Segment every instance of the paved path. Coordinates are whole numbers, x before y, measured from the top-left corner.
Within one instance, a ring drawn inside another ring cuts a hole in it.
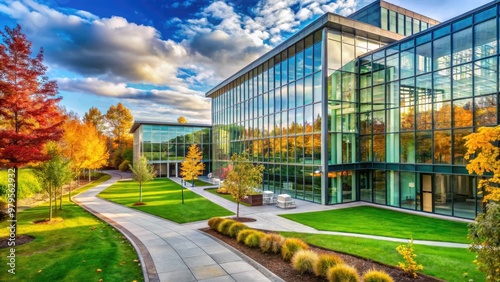
[[[146,281],[267,281],[281,281],[275,275],[248,260],[241,257],[215,240],[201,232],[191,226],[180,225],[155,216],[151,215],[95,197],[100,192],[122,178],[121,172],[106,172],[112,175],[111,179],[75,197],[75,201],[91,212],[114,226],[126,235],[138,251]],[[207,226],[205,221],[203,227]]]

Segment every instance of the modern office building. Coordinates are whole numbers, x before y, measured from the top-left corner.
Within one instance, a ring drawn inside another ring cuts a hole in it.
[[[134,162],[142,155],[148,159],[148,163],[152,164],[157,172],[157,176],[162,177],[180,177],[180,165],[184,160],[189,147],[194,143],[198,145],[203,157],[202,162],[205,163],[205,170],[202,175],[207,175],[211,168],[211,153],[212,147],[211,143],[212,133],[210,125],[196,124],[186,124],[144,121],[135,121],[130,131],[134,136],[133,148]]]
[[[225,167],[232,153],[247,152],[252,161],[265,165],[263,188],[280,193],[287,193],[297,198],[326,205],[358,201],[363,201],[407,209],[473,219],[481,208],[481,196],[477,194],[477,177],[470,176],[465,169],[463,137],[480,127],[498,125],[498,44],[499,0],[442,23],[383,1],[376,1],[348,17],[328,13],[205,94],[212,99],[213,146],[212,157],[214,175]]]

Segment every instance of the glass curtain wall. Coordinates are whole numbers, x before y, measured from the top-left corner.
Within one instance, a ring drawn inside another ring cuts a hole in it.
[[[498,125],[498,27],[497,5],[491,8],[463,18],[434,30],[410,39],[359,59],[360,83],[359,87],[360,103],[360,162],[365,162],[398,165],[403,171],[387,170],[383,172],[374,171],[372,178],[374,194],[370,200],[366,195],[361,200],[413,209],[420,209],[418,173],[414,172],[415,167],[425,171],[448,171],[448,173],[433,174],[432,189],[433,211],[442,214],[471,218],[475,216],[477,198],[474,177],[455,175],[451,171],[465,171],[465,150],[463,137],[483,126]],[[343,160],[337,156],[336,161]]]
[[[265,165],[263,188],[278,193],[287,193],[296,198],[321,203],[321,176],[313,174],[321,162],[321,129],[323,89],[322,84],[322,31],[318,30],[293,44],[230,83],[216,93],[212,105],[212,113],[214,136],[214,173],[224,179],[230,157],[234,153],[247,153],[251,161]]]
[[[165,177],[171,175],[172,169],[175,175],[175,166],[171,169],[165,164],[170,163],[175,164],[183,161],[189,148],[193,143],[197,144],[203,155],[202,161],[206,164],[204,175],[211,171],[210,154],[212,147],[211,139],[212,135],[210,128],[170,125],[150,125],[144,124],[139,127],[138,131],[141,136],[141,141],[142,155],[146,157],[149,163],[156,165],[158,176]]]
[[[337,169],[340,165],[358,163],[359,113],[359,105],[358,96],[356,91],[358,79],[356,61],[356,57],[380,47],[381,43],[364,37],[341,31],[329,29],[327,33],[328,75],[328,87],[327,91],[328,103],[328,165],[333,167],[328,173],[329,204],[354,201],[358,199],[357,192],[357,177],[355,172],[350,169]],[[371,144],[367,139],[360,146],[367,146]],[[372,101],[362,101],[362,105],[367,106]],[[366,117],[362,115],[361,119],[366,122]],[[360,83],[367,83],[366,79]]]

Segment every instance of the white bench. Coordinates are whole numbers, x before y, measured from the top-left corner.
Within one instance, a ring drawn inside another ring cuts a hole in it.
[[[276,205],[277,207],[285,209],[296,208],[296,204],[293,200],[291,196],[287,194],[281,194],[277,196],[277,201]]]

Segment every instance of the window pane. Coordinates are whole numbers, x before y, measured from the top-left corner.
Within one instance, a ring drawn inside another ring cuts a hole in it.
[[[385,162],[385,135],[374,135],[373,138],[373,152],[374,162]]]
[[[433,73],[434,82],[433,93],[434,98],[434,102],[449,100],[451,99],[451,82],[450,69],[447,69],[436,72]]]
[[[396,54],[391,56],[387,57],[385,66],[386,72],[386,79],[387,81],[391,81],[395,80],[399,78],[399,59],[398,54]]]
[[[476,59],[485,57],[497,54],[497,46],[496,23],[496,19],[493,19],[480,24],[479,24],[474,27],[474,55]]]
[[[451,102],[447,101],[449,102],[435,103],[434,106],[434,115],[433,119],[434,123],[434,128],[438,129],[451,128]]]
[[[479,95],[497,93],[497,63],[496,65],[497,57],[487,59],[482,60],[474,62],[474,95],[478,96]]]
[[[434,163],[441,164],[451,164],[451,130],[435,130],[434,133]]]
[[[453,34],[453,64],[455,65],[471,61],[472,59],[472,28],[467,28],[467,29],[457,32]]]
[[[424,131],[420,132],[416,132],[416,158],[417,156],[416,162],[419,163],[431,163],[432,161],[432,135],[431,131]]]
[[[361,149],[360,147],[361,153],[361,162],[368,162],[372,161],[372,153],[371,142],[372,144],[371,136],[362,136],[360,142]]]
[[[472,125],[472,99],[464,99],[460,100],[457,100],[453,101],[453,115],[454,119],[453,122],[453,126],[454,128],[463,127],[471,127]]]
[[[386,204],[386,182],[385,171],[381,171],[377,170],[373,172],[373,182],[375,197],[375,203],[382,204]]]
[[[453,90],[453,97],[454,99],[466,97],[472,97],[472,64],[465,64],[460,66],[452,68]]]
[[[399,163],[399,159],[400,155],[399,151],[400,147],[399,142],[399,134],[387,134],[386,137],[386,153],[387,157],[386,158],[386,162],[390,162]]]
[[[475,118],[476,126],[482,126],[497,125],[497,115],[498,107],[497,94],[487,96],[477,97],[474,99],[475,107]]]
[[[472,129],[468,128],[466,129],[461,129],[453,130],[453,163],[456,164],[465,165],[468,161],[464,159],[464,156],[467,151],[467,149],[465,146],[465,141],[463,137],[464,137],[472,133]]]
[[[401,64],[400,68],[401,72],[401,78],[405,78],[414,75],[414,53],[413,49],[409,49],[411,50],[401,52]]]
[[[433,54],[433,69],[436,70],[446,68],[451,66],[451,49],[450,36],[445,36],[434,41],[433,46],[434,53]]]
[[[401,162],[404,163],[415,163],[415,140],[414,133],[412,132],[409,132],[405,133],[401,133],[400,140],[401,147],[400,150],[400,154]]]
[[[400,110],[401,127],[401,131],[410,131],[415,129],[415,113],[414,106],[410,106],[412,107],[401,107]]]

